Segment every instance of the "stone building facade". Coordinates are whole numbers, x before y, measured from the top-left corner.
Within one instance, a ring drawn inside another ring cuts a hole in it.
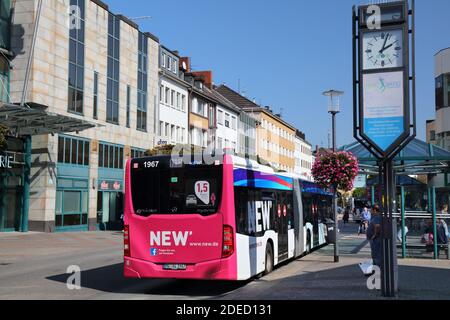
[[[54,231],[107,229],[119,227],[124,177],[124,168],[127,158],[141,154],[145,150],[153,147],[155,139],[155,106],[158,100],[158,71],[159,39],[150,34],[140,31],[137,25],[123,16],[112,13],[106,4],[96,0],[47,0],[43,3],[26,100],[48,106],[48,112],[75,117],[95,123],[98,127],[72,135],[49,135],[32,137],[33,161],[29,217],[29,230],[52,232]],[[16,0],[12,21],[12,50],[16,53],[11,74],[11,102],[20,102],[36,14],[37,0]]]

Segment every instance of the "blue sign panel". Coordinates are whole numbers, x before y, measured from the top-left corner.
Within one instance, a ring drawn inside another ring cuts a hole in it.
[[[404,123],[404,80],[403,71],[391,72],[364,74],[363,79],[364,86],[363,91],[364,119],[364,134],[384,152],[405,132]]]

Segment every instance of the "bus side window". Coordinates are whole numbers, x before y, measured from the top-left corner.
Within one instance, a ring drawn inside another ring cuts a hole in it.
[[[236,219],[236,223],[237,233],[244,235],[248,235],[248,214],[247,209],[248,211],[247,205],[248,191],[243,188],[235,188],[235,202],[236,210],[235,208]]]
[[[304,193],[303,205],[303,209],[304,221],[305,225],[308,222],[312,222],[312,196],[309,194]]]

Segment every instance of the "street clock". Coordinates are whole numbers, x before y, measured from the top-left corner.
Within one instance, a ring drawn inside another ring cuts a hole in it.
[[[364,70],[369,70],[389,68],[396,68],[403,67],[404,44],[403,43],[403,29],[394,29],[392,30],[387,30],[368,32],[364,33],[362,37],[362,49],[363,53],[362,57],[363,67]]]

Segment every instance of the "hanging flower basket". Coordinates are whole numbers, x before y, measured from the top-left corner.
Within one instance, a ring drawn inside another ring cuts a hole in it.
[[[359,171],[359,166],[357,158],[352,154],[348,152],[335,152],[333,153],[324,153],[317,156],[312,169],[312,174],[317,184],[321,187],[325,189],[332,187],[339,190],[346,191],[350,191],[354,188],[354,183]]]

